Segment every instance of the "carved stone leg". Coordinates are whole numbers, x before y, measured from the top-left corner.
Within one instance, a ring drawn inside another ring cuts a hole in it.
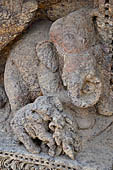
[[[21,130],[21,135],[18,136],[18,139],[23,143],[24,143],[25,146],[28,151],[32,153],[39,153],[40,152],[40,148],[36,145],[34,143],[27,133],[26,132],[25,133],[23,129],[23,133]],[[17,132],[20,133],[19,129]]]
[[[49,148],[49,155],[54,156],[55,154],[55,148],[56,148],[54,139],[53,138],[52,134],[49,133],[45,131],[45,129],[41,127],[39,128],[42,128],[42,133],[40,133],[39,138],[39,139],[43,141],[47,141],[47,144]]]
[[[63,149],[66,154],[67,155],[72,159],[74,160],[75,158],[74,153],[74,149],[72,149],[72,146],[65,142],[63,142],[62,146],[63,144]]]
[[[26,132],[20,121],[17,120],[18,118],[17,116],[17,119],[16,118],[12,120],[14,121],[11,122],[11,125],[13,129],[14,132],[19,140],[20,141],[23,143],[24,143],[25,146],[28,151],[32,153],[39,153],[40,152],[40,148],[34,144],[31,138]]]
[[[8,60],[6,65],[4,77],[4,83],[6,92],[8,96],[11,107],[11,108],[13,112],[19,109],[29,102],[28,89],[27,90],[25,83],[24,85],[24,81],[23,81],[19,71],[18,68],[17,68],[12,60]]]
[[[40,139],[41,141],[46,142],[49,148],[49,155],[54,156],[55,152],[55,147],[56,149],[55,145],[55,142],[51,133],[47,132],[46,128],[47,129],[44,125],[45,124],[40,124],[36,122],[32,122],[34,123],[27,123],[27,127],[26,125],[25,128],[27,132],[31,137]]]

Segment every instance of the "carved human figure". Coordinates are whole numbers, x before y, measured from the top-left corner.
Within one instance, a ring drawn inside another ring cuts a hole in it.
[[[63,110],[72,106],[78,114],[80,114],[84,117],[85,123],[79,124],[83,129],[90,128],[94,121],[88,119],[89,115],[89,108],[93,107],[96,105],[99,113],[108,116],[113,114],[113,103],[111,99],[110,93],[109,76],[107,77],[109,62],[110,61],[106,60],[105,54],[98,40],[98,35],[95,30],[92,15],[90,15],[92,9],[87,9],[83,8],[78,11],[71,13],[65,17],[60,19],[53,23],[50,29],[50,39],[37,44],[36,50],[37,54],[37,58],[39,61],[37,68],[38,79],[41,93],[43,94],[43,100],[45,96],[50,96],[57,97],[61,103],[65,106]],[[71,130],[68,126],[68,121],[65,126],[62,130],[56,128],[52,128],[54,129],[49,141],[48,140],[46,135],[50,135],[44,125],[47,120],[48,124],[47,127],[51,129],[54,118],[56,121],[56,115],[62,115],[60,111],[54,113],[54,107],[56,101],[53,102],[54,104],[50,104],[49,114],[52,108],[52,115],[45,121],[47,114],[48,116],[49,103],[44,103],[36,105],[35,110],[37,110],[38,108],[36,120],[32,119],[33,113],[32,108],[27,112],[27,109],[25,112],[20,109],[15,114],[12,125],[13,129],[15,133],[19,139],[25,146],[29,151],[34,151],[36,150],[32,147],[34,144],[29,138],[30,135],[34,139],[36,137],[43,141],[48,141],[50,148],[50,153],[54,145],[60,145],[62,142],[62,147],[65,153],[73,159],[73,151],[76,150],[74,144],[77,140],[76,137],[72,137],[69,141],[70,136],[66,134],[66,129],[68,129],[71,136],[74,136],[74,134],[77,130],[75,122],[75,130],[72,131],[73,133],[71,134]],[[9,100],[12,99],[13,102],[13,96],[9,96]],[[35,133],[32,131],[32,127],[35,127]],[[54,137],[58,137],[58,140],[54,141]],[[31,104],[31,108],[33,107],[36,102]],[[41,117],[42,112],[41,109],[45,111]],[[23,109],[30,106],[28,105],[21,109]],[[39,131],[39,134],[35,135],[34,134]],[[9,90],[7,85],[7,87],[7,93]],[[63,111],[64,116],[66,111]],[[36,101],[37,101],[41,98],[39,97]],[[28,102],[26,97],[26,103]],[[45,110],[45,106],[48,106]],[[33,124],[30,127],[29,124]],[[16,109],[15,110],[19,109],[19,107]],[[19,119],[20,125],[18,122]],[[29,121],[25,120],[29,119]],[[28,126],[29,128],[25,128]]]

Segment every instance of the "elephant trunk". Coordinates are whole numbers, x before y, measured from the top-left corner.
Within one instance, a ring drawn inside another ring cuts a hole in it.
[[[92,73],[92,72],[87,74],[86,76],[79,74],[78,75],[73,72],[72,74],[67,76],[66,82],[65,81],[64,84],[66,83],[66,85],[68,90],[68,94],[71,99],[72,103],[77,107],[81,108],[85,108],[90,107],[97,103],[101,95],[102,87],[102,86],[101,82],[97,76]]]

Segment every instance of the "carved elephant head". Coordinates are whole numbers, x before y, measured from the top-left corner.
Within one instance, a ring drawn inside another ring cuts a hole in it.
[[[85,8],[76,12],[76,11],[70,14],[66,17],[60,19],[53,23],[53,24],[50,30],[50,40],[52,41],[56,48],[59,56],[59,62],[62,61],[62,65],[61,74],[64,86],[66,86],[68,91],[68,95],[69,95],[73,104],[78,107],[82,108],[86,108],[92,106],[97,103],[100,97],[102,88],[101,81],[99,77],[98,72],[96,61],[95,52],[96,48],[98,45],[98,43],[94,27],[92,18],[90,15],[90,8],[87,12]]]

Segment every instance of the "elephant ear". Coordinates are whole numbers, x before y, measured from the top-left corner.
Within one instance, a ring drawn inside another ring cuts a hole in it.
[[[37,44],[36,48],[37,56],[40,62],[53,72],[56,72],[58,68],[58,59],[56,49],[53,44],[54,43],[52,43],[48,41],[44,41],[42,42],[38,44]]]

